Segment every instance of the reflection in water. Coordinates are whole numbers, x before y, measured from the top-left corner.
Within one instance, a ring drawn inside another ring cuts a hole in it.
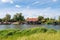
[[[54,25],[56,26],[52,25],[29,25],[23,24],[25,25],[0,25],[0,30],[7,29],[20,29],[21,30],[30,28],[37,27],[43,27],[41,26],[48,28],[58,29],[59,31],[60,27],[59,25]]]

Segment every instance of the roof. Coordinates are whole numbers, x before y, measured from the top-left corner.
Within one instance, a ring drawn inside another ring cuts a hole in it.
[[[26,21],[34,21],[32,22],[38,21],[38,18],[27,18]]]

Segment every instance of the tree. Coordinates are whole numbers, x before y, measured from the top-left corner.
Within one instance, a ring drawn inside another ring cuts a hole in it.
[[[0,22],[2,22],[2,19],[0,19]]]
[[[43,22],[44,24],[44,20],[45,21],[43,16],[38,16],[38,23],[42,24]]]
[[[56,20],[53,18],[48,18],[45,23],[48,24],[57,24]]]
[[[44,19],[44,17],[42,16],[38,16],[38,21],[40,21]]]
[[[10,21],[11,15],[10,14],[6,14],[6,15],[3,19],[4,22],[6,22]]]
[[[60,20],[60,15],[59,17],[59,22]]]
[[[60,26],[60,17],[59,15],[59,19],[58,22]]]
[[[15,21],[21,22],[25,20],[24,17],[23,15],[22,17],[22,13],[16,13],[13,18]]]
[[[49,21],[49,18],[46,18],[43,20],[48,21]]]

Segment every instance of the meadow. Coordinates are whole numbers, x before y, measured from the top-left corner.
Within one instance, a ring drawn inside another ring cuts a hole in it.
[[[43,28],[45,27],[39,28],[41,27],[35,27],[37,28],[32,28],[23,30],[17,29],[10,29],[4,30],[0,30],[0,40],[60,40],[60,30],[51,29]]]

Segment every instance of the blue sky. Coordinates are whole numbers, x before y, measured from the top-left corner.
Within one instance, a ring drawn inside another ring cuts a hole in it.
[[[0,18],[3,18],[8,12],[11,16],[12,14],[12,18],[14,14],[22,12],[25,17],[25,18],[30,17],[36,17],[40,15],[46,17],[50,17],[57,18],[60,14],[60,0],[0,0]]]

